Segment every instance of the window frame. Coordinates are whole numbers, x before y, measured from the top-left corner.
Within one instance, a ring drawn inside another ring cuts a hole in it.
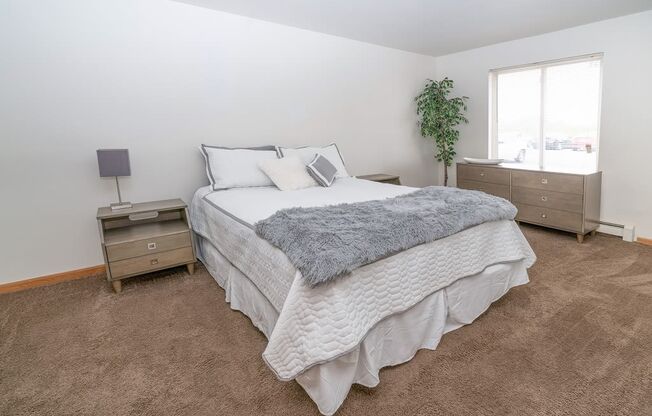
[[[489,137],[488,142],[489,158],[498,158],[498,75],[536,69],[541,69],[540,113],[539,134],[539,168],[544,170],[545,166],[544,153],[545,155],[545,131],[544,127],[545,121],[545,93],[546,73],[545,68],[583,62],[600,61],[598,101],[597,130],[596,139],[598,144],[596,152],[596,170],[598,170],[599,159],[602,92],[603,61],[604,53],[593,53],[584,55],[512,66],[492,69],[489,72]]]

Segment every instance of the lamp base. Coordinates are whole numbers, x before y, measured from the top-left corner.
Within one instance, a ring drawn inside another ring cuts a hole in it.
[[[112,211],[120,210],[125,209],[132,208],[132,204],[129,202],[123,202],[119,203],[114,203],[110,204],[110,207]]]

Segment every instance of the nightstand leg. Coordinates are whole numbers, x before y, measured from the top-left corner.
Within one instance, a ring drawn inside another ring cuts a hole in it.
[[[187,267],[188,273],[192,275],[193,273],[194,275],[195,263],[190,263],[186,265]]]
[[[577,242],[581,244],[582,242],[583,244],[584,239],[584,235],[578,233],[577,236]]]
[[[112,284],[113,289],[115,292],[116,293],[120,293],[121,291],[121,282],[120,280],[116,280],[111,282]]]

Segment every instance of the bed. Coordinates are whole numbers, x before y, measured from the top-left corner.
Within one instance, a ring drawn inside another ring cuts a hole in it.
[[[253,225],[280,210],[295,207],[318,207],[396,197],[413,192],[413,188],[345,177],[337,179],[330,187],[316,187],[284,192],[272,186],[228,189],[216,191],[207,186],[197,190],[191,203],[191,219],[197,238],[198,256],[217,283],[224,289],[231,308],[245,314],[269,341],[262,358],[280,380],[299,382],[324,416],[334,414],[344,401],[353,383],[371,387],[378,385],[380,368],[409,361],[419,349],[435,349],[444,334],[472,322],[511,288],[528,282],[527,269],[535,262],[535,256],[514,220],[505,220],[483,223],[442,239],[419,245],[358,268],[345,278],[317,287],[307,286],[285,253],[256,234]]]

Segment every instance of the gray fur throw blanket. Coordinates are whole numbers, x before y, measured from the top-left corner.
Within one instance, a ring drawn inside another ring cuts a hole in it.
[[[385,199],[320,207],[283,209],[255,224],[255,230],[258,235],[283,251],[311,286],[327,282],[346,274],[357,268],[421,244],[440,239],[485,222],[514,219],[517,209],[507,200],[480,192],[437,186],[431,186],[401,196]]]

